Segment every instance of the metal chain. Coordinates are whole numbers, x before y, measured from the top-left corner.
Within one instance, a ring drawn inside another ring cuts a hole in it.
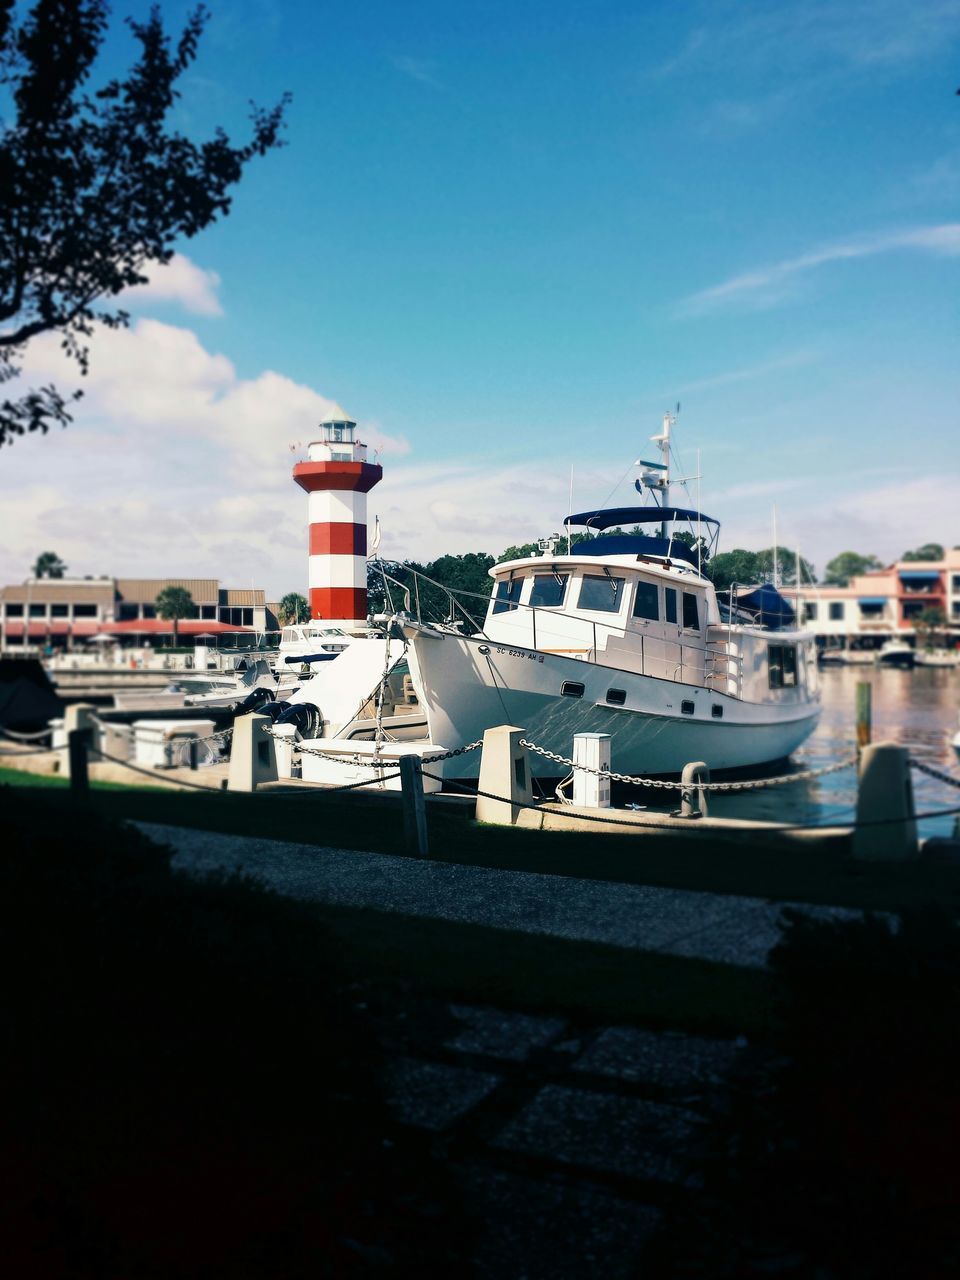
[[[956,788],[960,788],[960,779],[935,767],[911,757],[910,762],[915,769],[924,774]]]
[[[855,755],[829,765],[799,771],[795,773],[772,778],[731,782],[695,782],[694,787],[720,792],[744,791],[803,781],[839,771],[855,765],[857,760]],[[544,757],[569,768],[589,773],[595,776],[633,785],[661,789],[688,789],[691,784],[675,781],[642,778],[606,770],[591,768],[543,748],[525,739],[520,739],[520,745]]]
[[[364,758],[358,754],[350,755],[337,755],[325,748],[308,746],[301,742],[294,742],[291,747],[300,754],[312,755],[337,762],[375,769],[388,767],[382,759],[378,763]],[[482,739],[453,750],[430,756],[428,763],[433,765],[478,749],[483,745]],[[275,733],[271,727],[266,727],[263,732],[276,740],[290,741],[282,735]]]
[[[0,729],[0,736],[7,738],[15,742],[26,742],[38,740],[52,735],[53,730],[49,728],[31,733],[22,733],[5,727]]]

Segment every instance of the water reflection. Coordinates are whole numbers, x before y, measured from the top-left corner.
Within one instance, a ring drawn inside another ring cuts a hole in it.
[[[868,681],[872,686],[873,741],[893,741],[909,747],[911,754],[960,778],[960,770],[952,745],[960,711],[960,670],[947,668],[886,669],[869,666],[850,666],[822,670],[823,713],[817,731],[793,757],[796,768],[824,765],[851,755],[855,745],[855,693],[857,682]],[[820,822],[852,819],[856,801],[855,775],[853,768],[815,780],[750,793],[711,797],[710,814],[717,817],[739,817],[782,822]],[[914,794],[918,812],[960,806],[960,791],[913,771]],[[919,825],[922,835],[948,835],[953,829],[954,818],[927,820]]]

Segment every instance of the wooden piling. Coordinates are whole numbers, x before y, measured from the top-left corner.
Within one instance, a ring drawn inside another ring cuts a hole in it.
[[[92,730],[88,728],[72,729],[68,734],[68,750],[70,789],[74,798],[86,797],[89,792],[88,751],[92,744]]]
[[[872,686],[870,682],[858,681],[856,687],[856,739],[858,753],[871,744],[872,718]]]
[[[417,755],[401,755],[399,761],[399,767],[403,807],[405,841],[407,852],[424,857],[429,855],[428,835],[422,775],[422,761]]]

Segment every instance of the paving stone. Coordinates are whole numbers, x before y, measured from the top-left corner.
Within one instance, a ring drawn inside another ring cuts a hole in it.
[[[584,1089],[550,1085],[541,1089],[535,1097],[494,1139],[495,1146],[634,1177],[667,1182],[682,1182],[685,1175],[686,1154],[703,1125],[692,1111],[668,1104],[592,1092]]]
[[[732,1063],[739,1049],[737,1042],[626,1027],[610,1027],[603,1032],[573,1066],[573,1070],[614,1077],[629,1082],[646,1082],[662,1088],[685,1092],[718,1082]]]
[[[501,1080],[495,1074],[411,1058],[399,1057],[389,1063],[384,1074],[385,1093],[389,1107],[399,1121],[406,1124],[435,1131],[446,1129],[489,1094]]]
[[[532,1050],[547,1044],[564,1030],[567,1022],[561,1018],[520,1014],[495,1008],[456,1004],[450,1006],[450,1014],[464,1024],[464,1030],[446,1042],[446,1047],[460,1051],[487,1055],[513,1061],[524,1061]]]
[[[602,1276],[604,1280],[636,1280],[641,1252],[663,1216],[657,1208],[620,1198],[593,1187],[537,1179],[484,1166],[472,1166],[460,1171],[466,1202],[482,1226],[472,1261],[474,1275],[483,1280],[576,1280],[589,1276]]]

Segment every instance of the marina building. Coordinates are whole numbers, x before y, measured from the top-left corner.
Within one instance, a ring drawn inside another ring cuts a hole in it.
[[[177,578],[144,579],[140,578],[30,578],[23,583],[0,588],[0,649],[69,648],[101,638],[123,646],[140,647],[173,637],[173,622],[160,618],[156,599],[165,588],[173,586],[187,589],[193,601],[193,616],[178,622],[179,637],[189,645],[199,637],[220,639],[225,646],[247,647],[275,640],[280,630],[275,607],[267,604],[264,589],[223,588],[217,579]]]
[[[948,637],[951,644],[960,643],[960,549],[947,550],[942,561],[899,561],[884,569],[853,577],[846,587],[823,585],[804,586],[800,594],[800,620],[803,627],[815,633],[821,646],[872,648],[895,636],[914,636],[918,627],[938,616],[943,620],[932,628],[939,636]],[[795,605],[797,600],[796,587],[783,588],[782,594]]]

